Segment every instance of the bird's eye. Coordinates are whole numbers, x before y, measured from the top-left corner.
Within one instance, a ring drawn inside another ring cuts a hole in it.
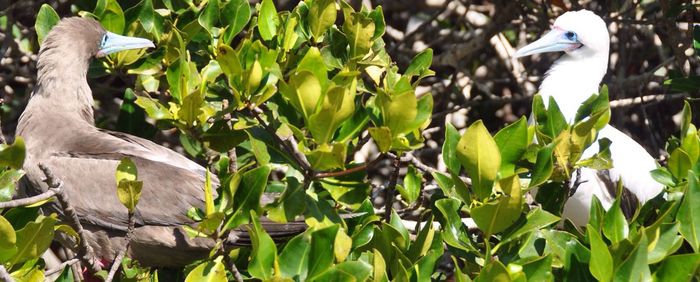
[[[105,36],[104,34],[100,43],[100,47],[104,46],[107,40],[107,34],[105,34]]]
[[[577,40],[577,34],[575,32],[571,31],[567,31],[565,34],[565,36],[568,40],[575,41]]]

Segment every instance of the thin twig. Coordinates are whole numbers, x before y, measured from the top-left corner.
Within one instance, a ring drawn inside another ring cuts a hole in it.
[[[62,190],[63,185],[62,181],[54,176],[50,169],[46,165],[39,163],[38,165],[46,177],[45,181],[50,189],[57,189],[56,197],[70,226],[79,234],[80,239],[78,243],[78,256],[81,262],[88,268],[91,273],[95,273],[102,270],[98,263],[91,246],[88,243],[86,239],[87,235],[87,231],[83,227],[76,212],[70,204],[66,195]]]
[[[111,282],[114,278],[117,271],[120,267],[122,261],[129,247],[131,238],[135,227],[135,214],[131,210],[128,215],[128,219],[129,217],[127,232],[125,238],[125,245],[123,249],[119,252],[114,260],[109,272],[109,273],[105,282]]]
[[[250,109],[250,111],[254,117],[272,137],[275,141],[279,143],[282,147],[297,163],[306,173],[311,171],[310,164],[302,158],[300,158],[297,147],[293,148],[288,144],[282,140],[270,126],[262,119],[258,113],[258,111],[262,111],[257,108],[253,108],[255,109]]]
[[[373,160],[369,162],[365,162],[364,164],[344,170],[340,171],[326,172],[320,172],[315,174],[313,178],[320,179],[318,178],[336,177],[348,175],[359,171],[366,170],[367,168],[372,166],[378,162],[384,159],[384,155],[382,154]]]
[[[392,212],[394,193],[395,188],[397,184],[400,168],[401,163],[401,159],[400,155],[394,158],[393,166],[393,170],[392,175],[388,187],[385,188],[385,211],[384,218],[386,222],[390,222],[391,218]]]
[[[241,274],[240,273],[235,264],[236,263],[231,262],[230,264],[230,268],[236,282],[242,282],[244,281]]]
[[[2,112],[0,112],[0,144],[7,144],[6,140],[5,140],[2,128]],[[1,107],[5,99],[0,98],[0,105]]]
[[[14,282],[14,280],[2,264],[0,264],[0,280],[2,280],[4,282]]]
[[[71,259],[61,263],[60,265],[52,269],[48,270],[45,271],[44,276],[48,277],[58,272],[64,271],[63,270],[64,268],[68,266],[71,266],[76,263],[80,261],[79,260],[78,258],[74,258],[72,259]]]
[[[22,198],[4,202],[0,202],[0,209],[11,208],[30,205],[46,200],[54,196],[58,193],[60,189],[56,188],[50,188],[45,192],[41,193],[41,194],[25,198]]]

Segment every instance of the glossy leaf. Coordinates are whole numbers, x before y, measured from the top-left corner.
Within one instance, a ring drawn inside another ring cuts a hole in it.
[[[520,212],[522,208],[522,198],[521,194],[520,179],[516,174],[512,176],[498,181],[501,190],[505,193],[495,201],[486,203],[480,206],[473,207],[471,210],[472,217],[479,228],[486,234],[495,234],[504,230],[512,225],[520,216]]]
[[[210,261],[206,261],[200,264],[190,271],[185,280],[187,282],[223,282],[227,281],[226,276],[225,266],[222,262],[223,256],[219,256],[215,259]]]
[[[208,0],[206,5],[198,17],[198,21],[202,27],[204,27],[212,35],[214,31],[213,29],[217,24],[219,20],[220,7],[219,0]]]
[[[501,178],[515,173],[515,164],[522,157],[526,150],[528,144],[527,131],[527,120],[523,117],[516,122],[507,126],[499,131],[494,137],[494,139],[498,147],[501,154],[501,163],[500,168]]]
[[[23,138],[20,136],[15,139],[14,144],[10,145],[0,144],[0,167],[7,166],[14,169],[21,169],[24,163],[26,151],[26,147]]]
[[[497,145],[486,128],[480,120],[469,126],[457,145],[457,156],[471,178],[474,191],[479,199],[485,199],[489,197],[501,163],[501,156]]]
[[[457,145],[461,137],[459,133],[455,127],[449,123],[445,123],[445,140],[442,149],[442,157],[444,162],[446,166],[449,171],[455,174],[459,174],[460,170],[460,162],[457,156]]]
[[[323,35],[335,22],[337,14],[336,7],[336,0],[314,0],[309,9],[309,28],[316,42],[319,42],[319,40]]]
[[[245,187],[245,189],[237,189],[234,196],[234,202],[233,204],[234,212],[226,224],[228,230],[249,222],[249,211],[258,211],[260,208],[260,199],[267,186],[268,178],[271,171],[270,167],[266,165],[252,169],[243,173],[241,178],[240,187]]]
[[[589,224],[586,229],[590,242],[592,259],[589,266],[591,273],[599,281],[611,281],[613,273],[613,260],[611,255],[597,228]]]
[[[265,280],[272,278],[275,273],[275,269],[278,263],[277,250],[276,246],[270,235],[266,233],[261,224],[257,214],[254,210],[250,210],[250,217],[252,220],[252,227],[250,231],[252,246],[252,251],[251,260],[249,264],[248,269],[252,277]]]
[[[54,226],[58,220],[53,217],[40,216],[35,221],[27,223],[24,227],[16,231],[16,244],[17,250],[13,257],[9,260],[11,264],[15,264],[39,257],[49,248],[54,236]]]
[[[50,5],[46,4],[42,4],[36,16],[36,21],[34,26],[39,44],[41,44],[46,36],[49,32],[53,26],[54,26],[59,22],[60,18],[54,9]]]
[[[417,200],[420,195],[421,187],[422,177],[413,165],[409,165],[408,170],[405,176],[403,181],[403,185],[397,187],[403,199],[409,204],[413,204]]]
[[[230,44],[234,37],[243,30],[243,29],[248,23],[251,17],[251,13],[250,4],[245,0],[232,0],[225,4],[221,13],[221,21],[223,25],[227,25],[224,34],[223,39],[226,44]]]
[[[682,202],[678,209],[677,218],[680,224],[680,232],[696,252],[700,252],[700,185],[697,176],[692,172],[688,172],[688,187],[684,194]]]
[[[333,264],[334,254],[334,243],[339,227],[338,225],[333,225],[316,231],[311,234],[311,238],[309,258],[309,269],[308,276],[312,279],[318,275],[322,274],[325,270]]]
[[[258,29],[262,38],[267,41],[271,40],[277,33],[277,28],[279,24],[279,20],[276,8],[272,0],[263,0],[261,4],[258,19]]]

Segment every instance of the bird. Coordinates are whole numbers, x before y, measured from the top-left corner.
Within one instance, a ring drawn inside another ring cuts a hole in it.
[[[562,56],[553,63],[538,88],[546,107],[551,96],[555,100],[568,123],[573,123],[578,107],[587,99],[598,92],[600,84],[607,71],[610,39],[606,23],[592,11],[587,10],[567,11],[556,19],[550,31],[537,40],[517,50],[513,55],[517,58],[545,52],[565,52]],[[665,186],[652,179],[650,172],[658,167],[656,160],[635,140],[611,125],[606,125],[598,132],[597,139],[606,138],[612,142],[610,146],[612,168],[605,170],[596,170],[588,168],[580,168],[576,190],[566,202],[561,217],[568,219],[577,226],[584,226],[588,223],[592,197],[596,196],[607,211],[616,199],[618,181],[622,181],[623,189],[621,206],[624,213],[628,218],[633,215],[637,206],[646,202],[660,194]],[[598,143],[595,142],[583,152],[582,159],[589,157],[598,152]]]
[[[68,199],[88,234],[86,239],[100,261],[112,261],[118,251],[124,247],[124,237],[128,221],[128,212],[118,199],[116,191],[115,171],[122,158],[129,158],[136,164],[139,180],[143,181],[142,193],[136,209],[136,226],[130,244],[128,255],[145,266],[178,267],[207,256],[216,241],[208,238],[189,238],[182,225],[197,225],[186,213],[191,207],[204,208],[204,184],[207,171],[204,167],[169,149],[142,138],[123,133],[97,128],[94,123],[93,98],[86,76],[91,60],[124,50],[155,47],[151,40],[119,35],[105,30],[98,21],[90,18],[72,17],[63,19],[49,31],[40,49],[37,65],[37,84],[19,120],[16,135],[24,139],[26,146],[26,158],[23,168],[26,172],[22,187],[26,194],[38,194],[48,189],[43,172],[37,167],[40,163],[50,168],[55,176],[63,182]],[[282,224],[265,221],[263,225],[273,238],[300,233],[306,228],[303,222]],[[242,229],[240,237],[248,236]],[[218,185],[218,179],[214,176],[213,182]]]

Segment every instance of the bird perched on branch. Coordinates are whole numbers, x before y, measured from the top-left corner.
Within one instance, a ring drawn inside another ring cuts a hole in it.
[[[144,265],[155,266],[181,266],[206,255],[215,242],[206,238],[189,239],[181,226],[195,222],[186,216],[189,208],[204,206],[204,186],[206,170],[201,166],[171,150],[144,139],[127,134],[100,129],[94,126],[92,93],[85,76],[91,59],[124,50],[154,47],[153,43],[146,39],[122,36],[107,31],[94,19],[73,17],[61,20],[47,35],[39,53],[37,85],[25,110],[19,120],[17,135],[25,138],[27,153],[25,163],[27,193],[40,193],[48,189],[38,164],[43,163],[63,182],[69,201],[89,234],[87,239],[98,257],[109,262],[124,245],[123,238],[128,222],[127,209],[118,201],[115,178],[116,167],[122,158],[128,157],[137,165],[139,180],[143,181],[142,193],[136,209],[136,228],[132,237],[129,255]],[[264,226],[272,236],[289,236],[305,229],[303,222],[295,224],[279,224],[268,222]]]
[[[539,90],[546,106],[550,96],[554,98],[568,122],[573,122],[578,107],[593,94],[598,93],[599,85],[607,70],[609,51],[609,35],[606,23],[591,11],[581,10],[566,13],[557,18],[549,32],[536,41],[518,50],[513,56],[520,57],[546,52],[565,52],[548,70]],[[580,169],[580,183],[575,192],[566,202],[562,216],[569,219],[578,226],[586,226],[593,194],[600,200],[604,208],[608,209],[616,197],[617,189],[616,183],[621,179],[624,188],[622,199],[623,212],[628,216],[633,214],[637,206],[653,198],[663,191],[663,186],[654,180],[649,172],[657,168],[656,160],[637,142],[611,125],[606,125],[598,134],[597,138],[608,138],[612,143],[610,147],[613,169],[601,171],[585,168]],[[584,151],[582,158],[588,158],[599,151],[597,142]]]

